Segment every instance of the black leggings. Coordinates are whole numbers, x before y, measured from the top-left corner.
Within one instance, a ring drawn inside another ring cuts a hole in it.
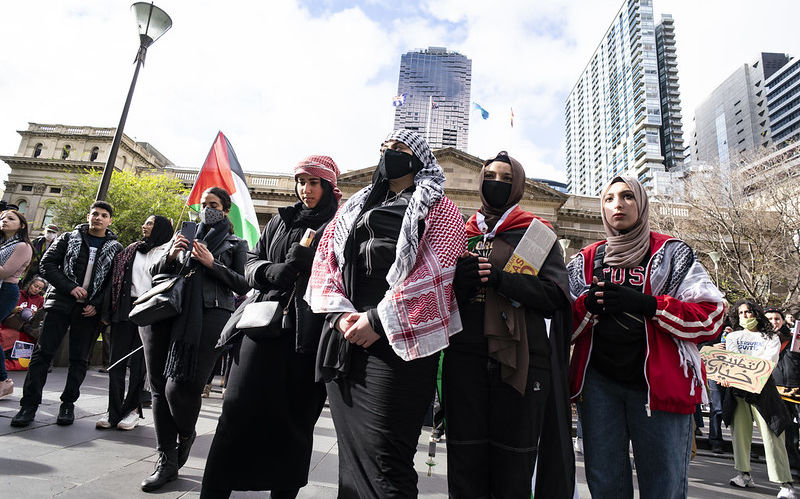
[[[201,392],[219,354],[215,347],[223,327],[232,313],[220,308],[204,308],[203,314],[201,338],[197,354],[197,363],[194,379],[185,383],[176,383],[173,378],[168,379],[164,376],[164,372],[170,341],[171,320],[143,328],[141,333],[146,365],[152,393],[152,406],[158,451],[166,451],[176,448],[178,436],[187,437],[193,434],[202,403]]]

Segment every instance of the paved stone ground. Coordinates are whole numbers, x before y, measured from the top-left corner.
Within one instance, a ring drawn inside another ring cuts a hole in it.
[[[149,408],[139,427],[132,431],[95,430],[95,421],[105,412],[107,404],[107,376],[94,369],[89,371],[76,407],[76,422],[70,427],[55,426],[60,394],[66,377],[66,368],[55,368],[50,375],[35,422],[29,428],[12,428],[8,423],[17,410],[25,372],[10,372],[17,388],[14,393],[0,402],[0,497],[21,498],[120,498],[153,497],[139,490],[139,482],[151,473],[155,462],[155,437]],[[690,468],[690,497],[704,498],[733,497],[774,497],[778,488],[768,482],[763,458],[753,463],[753,475],[758,487],[745,490],[734,489],[726,483],[734,473],[731,453],[719,457],[702,449]],[[205,460],[221,409],[221,395],[217,387],[210,399],[205,399],[197,427],[198,436],[189,460],[181,470],[180,478],[155,493],[162,498],[198,497]],[[335,433],[327,407],[316,427],[309,483],[300,493],[301,498],[336,498],[338,460]],[[446,452],[444,443],[437,446],[437,464],[431,477],[426,476],[429,429],[423,429],[415,461],[419,476],[420,497],[446,498]],[[582,457],[577,455],[579,491],[581,497],[590,497],[585,481]],[[266,497],[263,492],[234,492],[233,498]]]

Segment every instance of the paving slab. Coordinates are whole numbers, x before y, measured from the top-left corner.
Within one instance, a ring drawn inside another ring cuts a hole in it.
[[[151,410],[145,409],[145,417],[133,431],[95,430],[95,422],[107,409],[107,375],[93,370],[88,372],[76,410],[76,421],[72,426],[62,427],[55,424],[67,368],[55,368],[49,377],[35,423],[26,428],[11,428],[8,423],[17,410],[25,372],[10,372],[17,388],[14,393],[0,402],[0,497],[29,498],[153,498],[198,498],[205,460],[212,441],[222,406],[221,390],[217,387],[203,403],[197,426],[198,435],[187,462],[181,470],[179,479],[150,494],[141,492],[139,483],[152,472],[156,459],[154,431]],[[732,454],[716,455],[704,449],[703,439],[698,439],[701,447],[690,467],[689,498],[739,497],[748,498],[775,497],[778,487],[768,482],[764,459],[754,460],[752,473],[757,487],[741,491],[728,485],[728,480],[734,475]],[[325,407],[316,426],[308,483],[297,497],[327,499],[336,497],[338,478],[338,446],[329,407]],[[435,499],[447,497],[446,444],[437,444],[436,463],[429,478],[427,471],[429,429],[423,429],[414,461],[418,476],[419,497]],[[578,455],[576,460],[578,491],[581,497],[589,497],[582,456]],[[265,492],[236,492],[231,495],[235,498],[265,498]]]

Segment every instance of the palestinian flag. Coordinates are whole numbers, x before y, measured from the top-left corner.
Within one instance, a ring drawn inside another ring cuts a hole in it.
[[[219,132],[200,171],[187,201],[188,206],[197,212],[201,211],[201,200],[202,194],[206,189],[216,186],[224,188],[231,196],[232,204],[229,214],[236,235],[247,241],[252,250],[260,235],[258,222],[242,168],[230,143],[223,133]]]

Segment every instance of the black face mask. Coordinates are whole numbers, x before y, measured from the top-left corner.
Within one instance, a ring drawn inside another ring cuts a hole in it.
[[[500,209],[504,207],[508,201],[511,192],[512,184],[506,182],[490,180],[483,180],[482,189],[482,193],[484,198],[489,205],[494,208]]]
[[[415,171],[415,167],[414,156],[406,153],[390,149],[387,149],[384,153],[383,158],[385,171],[388,178],[391,179],[397,179]]]

